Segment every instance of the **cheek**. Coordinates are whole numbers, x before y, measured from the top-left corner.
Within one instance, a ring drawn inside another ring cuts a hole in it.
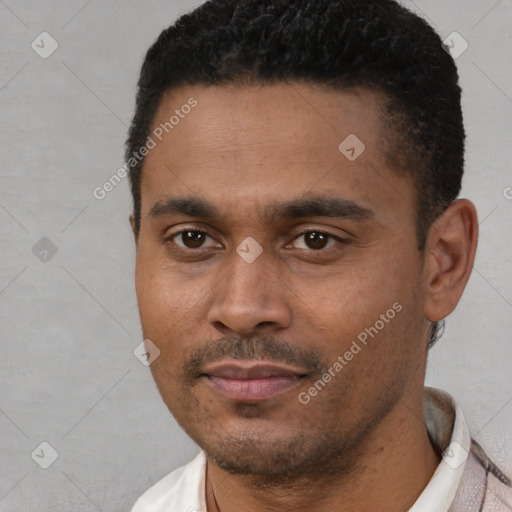
[[[141,236],[139,244],[137,256],[135,277],[137,297],[139,302],[139,308],[146,314],[150,315],[154,313],[160,315],[170,305],[177,299],[177,286],[172,277],[176,274],[169,267],[168,263],[163,255],[162,248],[147,240],[146,237]]]
[[[375,316],[387,310],[403,293],[400,283],[389,269],[380,270],[376,267],[351,265],[335,272],[331,272],[321,280],[316,280],[314,284],[306,281],[297,281],[297,286],[302,289],[300,294],[309,310],[317,316],[321,324],[326,325],[332,324],[342,327],[341,331],[349,329],[350,325],[358,325],[366,320],[370,320]]]
[[[156,259],[142,258],[137,261],[136,274],[136,290],[140,317],[144,338],[148,338],[158,346],[161,352],[160,359],[168,362],[172,366],[183,358],[183,355],[194,342],[207,314],[204,310],[204,299],[209,289],[203,279],[193,279],[169,267],[168,262],[156,261]]]
[[[139,250],[136,267],[135,280],[137,298],[143,331],[145,336],[159,338],[175,324],[180,311],[180,301],[182,297],[178,284],[173,277],[173,273],[168,271],[160,261],[144,252]]]
[[[366,330],[370,331],[379,342],[379,347],[374,348],[384,356],[387,349],[387,341],[395,345],[406,342],[408,337],[403,331],[407,324],[414,331],[418,318],[417,276],[414,275],[415,264],[388,257],[380,263],[377,257],[348,266],[331,273],[328,278],[315,281],[315,287],[305,281],[295,283],[301,287],[300,296],[304,299],[300,308],[304,313],[304,317],[310,318],[314,325],[313,329],[324,335],[330,343],[322,342],[321,336],[316,338],[318,346],[329,357],[334,360],[346,351],[352,342],[362,333],[360,340],[368,341],[373,339]],[[369,353],[374,351],[364,350]]]

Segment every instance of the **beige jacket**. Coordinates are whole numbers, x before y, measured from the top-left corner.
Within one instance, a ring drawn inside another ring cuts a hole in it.
[[[477,442],[472,440],[471,448],[457,493],[449,512],[512,512],[512,482],[489,458]]]

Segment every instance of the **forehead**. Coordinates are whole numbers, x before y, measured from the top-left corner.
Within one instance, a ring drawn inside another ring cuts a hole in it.
[[[215,149],[251,151],[251,145],[257,153],[256,143],[277,146],[284,143],[283,150],[292,149],[298,154],[324,159],[324,151],[338,148],[338,144],[349,135],[355,135],[371,145],[380,134],[381,122],[380,98],[374,93],[364,90],[331,91],[316,85],[295,83],[291,84],[280,83],[272,85],[238,86],[230,85],[210,87],[185,87],[165,93],[161,101],[152,126],[153,131],[174,117],[173,123],[179,122],[162,136],[170,145],[174,155],[192,159],[195,154],[188,154],[187,149],[193,144],[199,151]],[[190,110],[184,106],[193,99],[198,104]],[[188,111],[178,119],[173,113],[179,114],[179,110]],[[187,147],[180,144],[186,140]]]
[[[312,192],[332,195],[337,193],[366,207],[376,202],[383,208],[411,210],[411,184],[387,167],[382,148],[383,123],[380,97],[366,90],[334,91],[308,84],[295,83],[238,87],[232,85],[211,87],[187,86],[164,94],[149,133],[156,144],[146,157],[142,181],[142,211],[148,213],[156,201],[173,193],[180,195],[193,193],[228,207],[236,196],[238,211],[245,205],[265,205],[265,198],[272,202],[300,197]]]

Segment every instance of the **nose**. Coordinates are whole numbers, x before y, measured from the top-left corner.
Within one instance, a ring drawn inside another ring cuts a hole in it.
[[[225,277],[213,288],[213,300],[208,315],[209,322],[221,332],[232,331],[241,336],[249,336],[254,334],[259,328],[271,326],[275,329],[287,328],[290,324],[292,317],[289,304],[286,300],[288,289],[280,276],[277,266],[271,267],[267,259],[262,255],[251,263],[245,261],[235,252]]]

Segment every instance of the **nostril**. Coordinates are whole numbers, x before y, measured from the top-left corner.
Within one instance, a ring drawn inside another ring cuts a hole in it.
[[[258,322],[257,327],[267,327],[265,326],[270,325],[273,323],[270,321],[263,321],[259,323]]]

